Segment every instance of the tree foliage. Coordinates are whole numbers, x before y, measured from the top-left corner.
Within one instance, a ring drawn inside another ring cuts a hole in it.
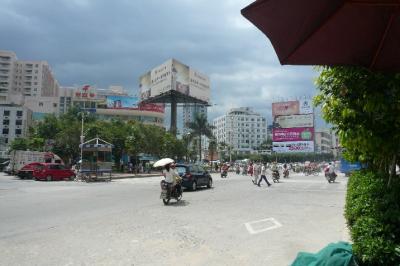
[[[394,174],[393,168],[399,160],[400,142],[400,73],[376,73],[360,67],[323,67],[316,83],[321,93],[314,98],[315,104],[322,107],[323,118],[334,125],[339,137],[341,145],[346,149],[345,155],[348,160],[366,162],[369,168]]]
[[[191,131],[191,135],[192,137],[196,137],[197,136],[199,140],[198,142],[199,152],[199,156],[200,160],[202,158],[201,153],[201,136],[205,136],[211,139],[213,137],[212,130],[215,127],[208,123],[206,116],[203,114],[196,114],[194,120],[194,121],[188,123],[187,126]]]
[[[186,152],[186,146],[182,140],[179,140],[164,129],[153,125],[146,125],[136,121],[107,120],[97,120],[95,116],[81,112],[77,109],[73,108],[69,112],[58,117],[51,115],[46,116],[44,120],[40,121],[31,129],[29,137],[25,139],[21,138],[17,139],[11,143],[11,149],[28,150],[26,149],[41,151],[45,149],[50,150],[57,154],[66,162],[79,159],[80,155],[80,150],[79,146],[82,127],[82,115],[84,119],[84,130],[85,142],[97,137],[114,144],[113,153],[113,157],[116,164],[119,165],[121,157],[125,154],[135,158],[141,153],[149,154],[158,157],[169,157],[179,159],[183,158]],[[44,144],[51,140],[52,145],[48,147]]]

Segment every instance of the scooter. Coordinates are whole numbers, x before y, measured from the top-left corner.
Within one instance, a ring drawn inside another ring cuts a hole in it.
[[[325,177],[330,184],[331,182],[334,183],[337,176],[337,175],[334,171],[333,173],[325,172]]]
[[[179,181],[175,186],[170,187],[170,189],[168,188],[169,184],[164,180],[160,181],[161,191],[160,197],[163,201],[164,205],[168,205],[171,199],[173,198],[177,201],[179,202],[182,198],[182,189]]]
[[[286,168],[283,172],[283,177],[285,178],[289,178],[289,170],[287,169]]]
[[[278,170],[273,170],[272,173],[272,178],[274,183],[279,183],[280,175]]]
[[[335,180],[337,176],[337,174],[335,172],[331,173],[329,173],[329,167],[326,167],[324,170],[326,180],[327,178],[328,183],[335,182]]]

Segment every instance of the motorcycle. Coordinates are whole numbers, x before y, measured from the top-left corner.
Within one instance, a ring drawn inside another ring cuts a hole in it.
[[[329,168],[326,168],[324,172],[325,172],[325,178],[327,179],[328,183],[335,182],[335,180],[337,176],[337,174],[335,172],[329,173]]]
[[[273,170],[272,173],[272,178],[274,183],[279,183],[280,175],[278,170]]]
[[[225,170],[224,169],[221,173],[221,178],[227,178],[227,171]]]
[[[182,189],[179,181],[176,185],[169,188],[168,189],[169,184],[163,180],[160,183],[161,188],[161,192],[160,197],[163,201],[164,205],[168,205],[172,197],[173,198],[179,202],[182,198]]]
[[[286,168],[283,172],[283,177],[285,178],[289,178],[289,170],[287,169]]]

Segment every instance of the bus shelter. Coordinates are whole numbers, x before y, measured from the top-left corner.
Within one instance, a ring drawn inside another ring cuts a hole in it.
[[[80,145],[82,156],[80,164],[79,175],[81,179],[87,182],[93,181],[106,180],[111,181],[112,176],[112,151],[113,145],[99,138],[95,138],[81,144]]]

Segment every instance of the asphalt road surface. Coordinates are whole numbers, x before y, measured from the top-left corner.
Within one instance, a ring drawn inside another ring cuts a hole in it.
[[[329,243],[342,240],[349,241],[343,213],[347,179],[340,174],[336,183],[328,184],[321,172],[320,176],[307,176],[292,173],[289,179],[281,179],[281,183],[267,187],[265,183],[260,187],[253,185],[249,176],[243,176],[230,173],[225,180],[213,174],[214,185],[212,189],[204,188],[194,192],[184,191],[182,201],[165,206],[160,199],[159,177],[124,179],[101,183],[86,183],[70,181],[46,182],[19,179],[0,173],[0,265],[208,265],[289,265],[300,251],[316,252]]]

